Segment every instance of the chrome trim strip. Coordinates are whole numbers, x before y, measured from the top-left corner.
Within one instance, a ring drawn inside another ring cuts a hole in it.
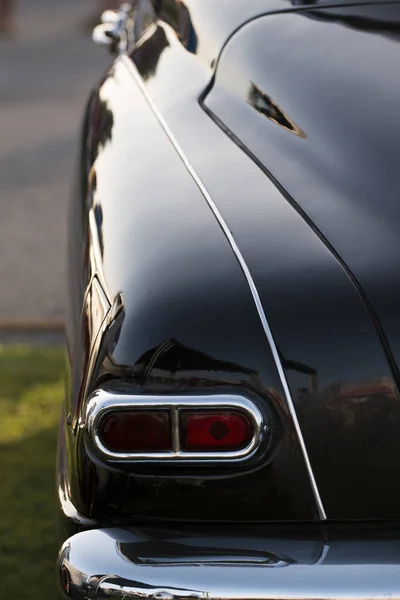
[[[400,600],[400,570],[398,562],[380,560],[378,555],[375,562],[368,561],[368,549],[364,561],[361,555],[359,562],[318,565],[295,563],[282,563],[277,556],[266,551],[253,557],[250,552],[245,550],[232,556],[228,548],[225,552],[216,546],[215,553],[210,539],[210,555],[205,559],[198,555],[199,547],[195,540],[181,545],[181,556],[176,553],[166,561],[162,537],[147,541],[138,530],[132,531],[120,529],[82,531],[68,539],[61,549],[58,560],[58,577],[66,570],[70,597],[76,599],[101,598],[147,600],[363,600]],[[141,559],[144,551],[146,560]]]
[[[293,421],[315,499],[319,515],[321,520],[326,520],[327,516],[322,502],[305,444],[287,380],[272,333],[267,320],[256,286],[249,269],[228,227],[206,188],[179,144],[171,130],[152,100],[140,75],[131,59],[124,54],[120,59],[135,80],[145,99],[173,146],[175,150],[206,200],[214,214],[230,245],[238,261],[247,281],[254,300],[263,329],[268,340],[284,392],[289,411]]]
[[[171,408],[172,429],[173,435],[173,449],[176,455],[179,451],[180,447],[179,424],[179,411],[176,406],[172,407]]]
[[[249,399],[236,395],[223,394],[205,395],[181,395],[177,396],[167,395],[139,395],[117,394],[102,390],[98,390],[89,398],[86,408],[85,417],[81,427],[85,431],[86,439],[95,455],[103,461],[112,462],[142,462],[177,461],[210,463],[214,464],[221,461],[238,462],[248,459],[256,453],[268,429],[268,425],[259,409]],[[118,453],[110,450],[100,441],[99,430],[102,421],[110,412],[114,413],[119,410],[126,410],[148,409],[157,410],[167,409],[171,410],[173,450],[167,452],[149,453]],[[211,452],[189,452],[181,450],[180,446],[179,425],[179,413],[180,409],[201,410],[213,409],[238,410],[251,421],[254,431],[251,441],[244,449],[235,451]]]
[[[315,563],[315,565],[322,565],[324,562],[329,552],[330,548],[330,544],[326,542],[325,542],[323,546],[321,554],[319,558]]]

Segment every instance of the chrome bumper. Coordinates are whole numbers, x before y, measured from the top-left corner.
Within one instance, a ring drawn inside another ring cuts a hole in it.
[[[189,538],[177,544],[170,543],[166,551],[165,540],[121,529],[105,529],[88,531],[76,534],[64,544],[59,554],[58,571],[61,586],[68,597],[84,599],[102,598],[148,600],[305,600],[353,600],[400,599],[400,545],[391,548],[389,558],[385,560],[385,547],[374,544],[368,545],[364,560],[358,559],[348,547],[342,558],[343,564],[337,564],[338,556],[333,556],[329,565],[329,547],[323,547],[321,555],[309,553],[307,560],[314,560],[314,564],[302,564],[280,552],[271,552],[250,550],[244,537],[233,552],[229,544],[224,549],[220,538],[197,540],[194,546]]]

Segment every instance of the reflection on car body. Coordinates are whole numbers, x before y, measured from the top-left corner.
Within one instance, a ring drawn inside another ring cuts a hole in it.
[[[58,561],[59,581],[66,595],[73,598],[230,599],[381,599],[400,596],[399,554],[400,354],[398,255],[400,251],[397,161],[400,131],[397,118],[400,2],[290,2],[286,0],[138,0],[107,16],[93,38],[116,53],[115,61],[92,92],[85,111],[70,212],[66,330],[68,353],[66,396],[60,426],[58,469],[62,545]]]

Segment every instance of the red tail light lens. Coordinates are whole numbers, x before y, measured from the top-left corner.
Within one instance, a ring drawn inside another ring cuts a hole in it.
[[[109,450],[113,452],[123,453],[146,452],[163,452],[172,450],[172,432],[169,411],[124,411],[120,410],[107,415],[104,420],[99,432],[99,438],[103,445]]]
[[[230,451],[237,451],[246,448],[250,442],[253,436],[253,427],[249,419],[238,411],[220,412],[210,412],[202,413],[186,411],[181,414],[181,449],[185,451],[201,452]]]
[[[70,578],[69,573],[66,567],[64,566],[63,565],[61,572],[61,577],[63,588],[66,594],[69,595],[70,589]]]

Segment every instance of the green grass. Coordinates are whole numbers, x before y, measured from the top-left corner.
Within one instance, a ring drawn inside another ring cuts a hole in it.
[[[58,422],[63,395],[64,373],[64,352],[62,348],[0,347],[0,582],[0,600],[14,598],[20,600],[53,599],[58,597],[55,580],[55,562],[57,553],[55,465]]]

